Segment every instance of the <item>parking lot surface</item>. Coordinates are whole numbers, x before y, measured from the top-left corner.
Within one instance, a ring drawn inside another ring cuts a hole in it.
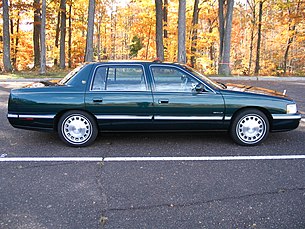
[[[1,199],[0,204],[0,228],[147,228],[305,228],[305,159],[276,159],[277,156],[288,155],[305,155],[305,122],[302,121],[299,128],[290,132],[270,134],[268,139],[261,145],[253,147],[244,147],[234,144],[227,133],[213,132],[205,133],[118,133],[100,134],[95,144],[85,148],[71,148],[64,145],[55,133],[45,133],[13,129],[6,120],[7,104],[10,84],[2,85],[0,87],[0,119],[2,124],[0,128],[0,157],[5,158],[57,158],[61,157],[76,158],[100,158],[102,160],[73,162],[67,160],[50,162],[0,162],[1,177],[0,182]],[[271,88],[281,91],[287,90],[287,94],[296,99],[300,111],[305,111],[305,81],[240,81],[236,83],[244,83]],[[253,160],[249,159],[237,160],[201,160],[195,161],[177,160],[182,157],[202,158],[227,157],[229,156],[274,156],[274,159]],[[123,161],[129,157],[150,158],[170,157],[173,160],[161,161],[154,160],[148,161]],[[115,161],[109,160],[118,157],[122,159]]]

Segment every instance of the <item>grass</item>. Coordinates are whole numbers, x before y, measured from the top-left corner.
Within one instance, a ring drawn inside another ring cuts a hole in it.
[[[0,73],[0,80],[3,79],[23,79],[42,78],[40,79],[49,78],[62,78],[71,70],[50,69],[48,69],[46,74],[42,75],[40,74],[39,70],[18,71],[11,73]]]

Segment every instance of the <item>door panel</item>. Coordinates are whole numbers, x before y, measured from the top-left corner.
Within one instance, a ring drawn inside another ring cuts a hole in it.
[[[153,89],[154,109],[154,125],[156,129],[183,130],[191,130],[218,129],[222,127],[224,114],[224,102],[221,94],[210,90],[200,92],[196,92],[195,87],[202,82],[200,82],[186,72],[174,67],[152,66],[151,69],[154,81]]]
[[[152,129],[153,105],[152,93],[149,89],[143,69],[141,65],[107,65],[103,66],[100,66],[95,70],[94,77],[89,90],[86,94],[85,101],[87,110],[94,114],[98,121],[98,124],[101,130],[125,130],[148,129]]]

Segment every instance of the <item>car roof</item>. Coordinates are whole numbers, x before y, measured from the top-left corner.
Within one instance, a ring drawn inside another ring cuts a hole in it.
[[[104,61],[93,62],[89,62],[86,64],[125,64],[123,63],[132,64],[130,63],[139,64],[158,64],[175,65],[184,65],[180,63],[170,62],[164,62],[157,60],[152,61],[146,60],[102,60]]]

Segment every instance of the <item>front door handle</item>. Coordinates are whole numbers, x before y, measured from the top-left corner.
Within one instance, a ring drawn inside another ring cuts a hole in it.
[[[158,103],[161,104],[168,104],[169,102],[169,100],[167,99],[162,99],[158,100]]]

